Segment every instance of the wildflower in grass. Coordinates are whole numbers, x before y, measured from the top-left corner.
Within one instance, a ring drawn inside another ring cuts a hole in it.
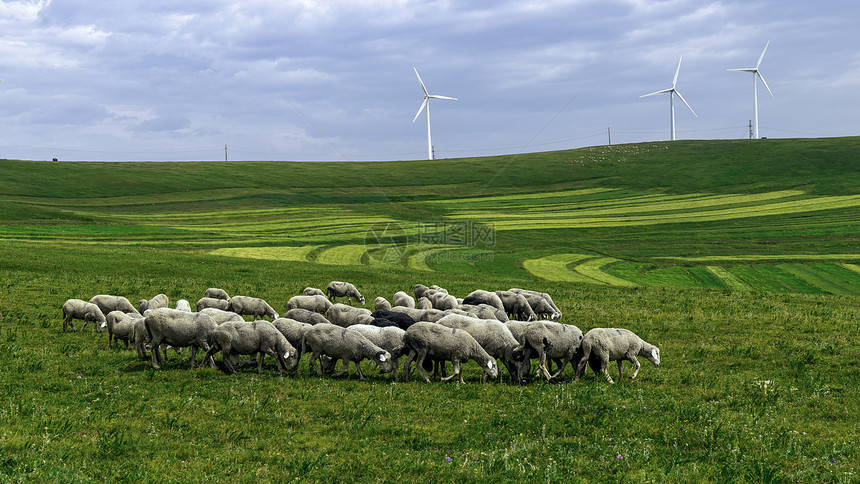
[[[617,459],[623,459],[623,456],[620,454],[618,454],[617,457]]]
[[[448,456],[446,456],[445,459],[446,461],[451,462],[452,459]]]
[[[78,375],[77,378],[80,379],[83,377],[80,375]]]

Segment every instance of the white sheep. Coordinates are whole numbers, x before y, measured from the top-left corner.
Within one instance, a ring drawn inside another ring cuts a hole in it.
[[[148,333],[145,326],[145,317],[143,318],[138,317],[133,320],[133,329],[128,341],[129,343],[137,352],[139,360],[148,358],[146,346],[150,341]],[[167,351],[170,347],[166,344],[163,344],[159,346],[163,354],[163,359],[167,361]],[[178,356],[182,353],[182,348],[171,347]]]
[[[139,313],[142,314],[148,309],[155,309],[161,307],[169,307],[169,299],[167,295],[161,293],[148,300],[146,299],[142,299],[139,301],[138,308]]]
[[[370,325],[361,324],[349,326],[349,329],[357,331],[373,343],[383,349],[389,352],[393,361],[394,380],[398,382],[397,366],[399,366],[399,358],[407,352],[406,346],[403,340],[405,330],[395,327],[381,327]]]
[[[415,308],[420,309],[432,309],[433,305],[431,301],[426,297],[422,296],[417,302],[415,306]]]
[[[325,295],[299,295],[290,298],[287,304],[288,311],[294,309],[304,309],[322,314],[325,314],[333,304]]]
[[[495,319],[478,319],[456,314],[450,314],[438,320],[437,324],[452,328],[460,329],[469,333],[490,356],[502,360],[508,370],[512,381],[521,382],[523,362],[526,358],[524,348],[517,340],[505,324]]]
[[[227,322],[245,322],[243,317],[231,311],[225,311],[220,309],[214,308],[204,308],[198,312],[209,315],[214,320],[217,325],[220,325]]]
[[[505,312],[496,308],[486,304],[473,305],[469,304],[462,304],[458,307],[470,315],[479,319],[495,319],[504,322],[510,320]]]
[[[623,361],[628,360],[633,364],[634,370],[629,379],[635,379],[641,366],[636,356],[644,357],[658,368],[660,364],[660,350],[655,346],[646,342],[630,330],[618,328],[593,328],[582,339],[582,356],[576,369],[576,380],[580,378],[584,372],[586,363],[590,362],[595,374],[603,374],[609,383],[615,383],[607,371],[608,361],[618,361],[619,379],[621,379]]]
[[[365,304],[365,298],[358,290],[355,285],[347,282],[333,281],[326,286],[326,294],[333,303],[337,297],[347,297],[348,301],[348,304],[351,304],[351,298],[355,297],[361,305]]]
[[[151,351],[153,367],[157,369],[161,368],[161,356],[158,351],[152,350],[164,343],[176,348],[191,347],[190,367],[194,367],[196,354],[199,348],[208,351],[210,347],[212,331],[218,326],[211,317],[202,313],[190,313],[168,308],[159,308],[150,312],[145,318],[145,325],[149,339],[146,349]],[[215,366],[212,358],[204,359],[203,365]]]
[[[259,298],[244,296],[233,296],[230,301],[230,310],[241,315],[249,315],[255,318],[261,318],[266,315],[273,320],[279,317],[277,312],[265,301]]]
[[[112,311],[118,310],[127,313],[136,313],[140,314],[137,308],[134,307],[126,297],[110,295],[95,295],[88,302],[98,305],[104,315]]]
[[[482,290],[475,290],[468,294],[463,300],[463,304],[469,304],[473,305],[486,304],[500,310],[505,311],[504,305],[498,295],[493,292]]]
[[[398,291],[393,295],[392,302],[392,306],[400,306],[410,308],[415,308],[416,303],[414,298],[413,298],[403,291]]]
[[[197,311],[199,312],[206,308],[214,308],[219,309],[225,311],[231,311],[231,304],[229,300],[224,299],[220,299],[208,297],[203,297],[197,301],[196,306]]]
[[[455,372],[447,377],[443,377],[441,381],[447,381],[459,375],[459,383],[464,383],[461,367],[461,363],[473,360],[480,365],[484,373],[482,381],[488,376],[494,379],[498,376],[498,369],[495,359],[488,354],[468,332],[462,330],[449,328],[435,323],[425,322],[418,322],[407,329],[404,335],[404,341],[409,351],[408,355],[404,364],[403,378],[408,381],[410,367],[413,360],[426,383],[431,379],[423,367],[424,361],[427,357],[439,361],[451,361]]]
[[[544,306],[540,304],[539,300],[543,300],[552,310],[549,314],[548,318],[557,321],[561,318],[562,314],[554,302],[549,294],[536,291],[517,288],[511,288],[510,291],[516,293],[522,294],[527,300],[536,314],[540,316],[545,313],[546,310]]]
[[[286,337],[289,342],[297,351],[297,359],[300,360],[302,355],[302,341],[304,337],[304,333],[313,325],[285,317],[281,317],[273,321],[272,324]]]
[[[209,288],[204,292],[204,297],[223,300],[229,301],[230,297],[226,291],[222,289],[218,288]]]
[[[323,323],[330,323],[330,321],[322,314],[304,309],[293,309],[287,311],[284,317],[312,325]]]
[[[307,296],[311,296],[318,295],[325,296],[325,293],[320,289],[312,287],[307,287],[303,290],[302,294]]]
[[[527,300],[523,295],[509,291],[496,291],[497,294],[502,302],[505,312],[513,319],[527,321],[533,321],[537,320],[537,316],[530,305]]]
[[[416,300],[420,300],[424,295],[424,293],[430,288],[422,284],[416,284],[413,288],[413,292]]]
[[[184,311],[188,312],[192,312],[191,305],[190,307],[190,302],[184,299],[179,299],[177,302],[175,309]]]
[[[337,360],[343,360],[343,370],[331,376],[338,377],[349,373],[349,363],[354,361],[360,380],[365,380],[360,364],[363,359],[371,359],[379,365],[382,372],[386,373],[394,370],[394,363],[389,352],[374,344],[359,332],[331,324],[318,324],[306,330],[303,341],[303,352],[310,350],[312,354],[309,364],[316,368],[318,375],[322,376],[322,369],[319,365],[321,355],[326,355],[332,358],[335,365]]]
[[[448,310],[456,308],[459,306],[457,298],[445,292],[430,289],[432,290],[425,292],[425,297],[429,298],[432,304],[434,309],[443,310]],[[430,293],[429,296],[426,294]]]
[[[332,306],[326,313],[326,318],[333,324],[343,327],[347,327],[356,324],[370,324],[373,319],[371,311],[367,309],[349,306],[345,304],[337,303]]]
[[[391,305],[388,300],[381,296],[374,299],[374,311],[385,310],[390,310],[392,306]]]
[[[144,318],[137,314],[128,314],[121,311],[112,311],[106,316],[106,320],[102,325],[102,329],[106,328],[108,332],[108,347],[112,350],[112,342],[123,340],[126,350],[129,345],[129,341],[133,336],[135,322]]]
[[[583,339],[583,335],[580,329],[573,325],[559,323],[551,321],[532,322],[543,326],[544,330],[527,333],[528,346],[537,353],[540,360],[538,368],[548,380],[555,378],[562,374],[567,364],[575,365],[581,354],[581,346]],[[556,362],[559,368],[554,372],[550,372],[547,363],[548,359]],[[514,322],[509,322],[509,327]]]
[[[223,360],[227,373],[232,374],[237,372],[230,356],[234,354],[245,355],[257,355],[257,365],[258,373],[262,373],[262,366],[264,355],[269,355],[276,359],[280,376],[287,368],[291,370],[296,368],[298,361],[296,349],[290,344],[285,336],[270,322],[264,320],[247,323],[228,322],[219,326],[212,331],[212,344],[204,356],[204,361],[210,360],[217,351],[222,351]]]
[[[73,331],[77,331],[73,323],[73,319],[79,319],[85,321],[81,329],[82,331],[92,321],[97,328],[97,332],[102,330],[96,325],[106,323],[106,318],[100,307],[95,304],[78,299],[69,299],[62,305],[63,321],[63,331],[65,332],[69,325]]]

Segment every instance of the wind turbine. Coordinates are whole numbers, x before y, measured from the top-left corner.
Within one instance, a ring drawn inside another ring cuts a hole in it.
[[[427,128],[428,150],[428,159],[433,160],[433,155],[430,126],[430,112],[429,103],[430,99],[458,100],[456,98],[429,94],[425,85],[419,75],[417,69],[413,67],[422,89],[424,93],[424,99],[416,115],[413,120],[413,124],[425,108],[427,112]]]
[[[727,71],[744,72],[749,72],[753,73],[754,85],[754,132],[753,134],[755,139],[760,139],[759,135],[758,122],[757,86],[757,80],[759,77],[766,88],[773,98],[775,97],[763,77],[759,71],[759,67],[762,61],[766,51],[769,45],[769,41],[768,41],[758,60],[757,65],[753,68],[729,69]]]
[[[696,117],[698,117],[696,113],[683,97],[680,92],[676,90],[676,85],[680,69],[682,57],[681,57],[673,80],[673,84],[671,88],[662,90],[644,95],[640,96],[640,98],[660,94],[668,93],[670,96],[670,120],[671,140],[673,141],[676,139],[674,105],[674,98],[676,94],[681,100]]]

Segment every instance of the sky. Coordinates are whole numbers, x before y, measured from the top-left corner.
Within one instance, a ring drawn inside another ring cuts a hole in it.
[[[432,139],[437,159],[558,150],[608,144],[669,140],[669,95],[639,97],[669,87],[682,56],[677,88],[699,117],[675,102],[677,139],[749,139],[753,107],[753,74],[726,71],[754,66],[767,42],[771,43],[759,68],[774,96],[758,85],[760,135],[772,138],[855,136],[860,134],[860,3],[855,0],[784,1],[780,0],[515,0],[511,1],[435,0],[124,0],[116,3],[87,0],[0,0],[0,158],[100,161],[160,161],[225,160],[239,160],[362,161],[427,159],[426,113],[413,122],[424,95],[412,68],[416,67],[431,94],[455,97],[459,100],[431,100]]]

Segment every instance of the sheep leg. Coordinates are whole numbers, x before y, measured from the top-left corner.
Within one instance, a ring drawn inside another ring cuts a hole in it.
[[[546,377],[547,381],[551,380],[552,376],[548,370],[546,364],[547,366],[547,356],[545,352],[541,351],[540,353],[540,357],[538,370]]]
[[[233,360],[231,356],[230,349],[228,348],[222,350],[222,359],[227,371],[226,372],[231,375],[236,373],[236,368],[233,363]]]
[[[153,339],[148,346],[150,350],[153,366],[156,369],[160,369],[161,367],[162,360],[160,352],[159,353],[160,342],[157,337],[153,337]]]
[[[463,384],[463,380],[461,372],[459,360],[457,359],[452,359],[453,370],[453,374],[449,376],[440,378],[444,382],[458,376],[460,377],[459,381]]]
[[[641,366],[641,365],[636,357],[632,357],[631,360],[634,366],[634,370],[633,373],[630,378],[631,380],[635,379]],[[619,363],[620,365],[620,360]]]
[[[198,350],[198,346],[196,344],[191,346],[191,351],[190,364],[189,368],[192,369],[195,367],[196,359],[196,355]]]
[[[558,368],[555,373],[552,374],[553,378],[556,378],[561,375],[567,364],[569,360],[565,359],[561,359],[559,360],[555,360],[558,367]]]
[[[337,378],[344,375],[346,373],[348,377],[349,364],[350,362],[348,358],[344,357],[342,359],[343,366],[343,370],[339,372],[335,373],[332,374],[332,378]],[[335,360],[335,364],[336,366],[336,362]]]
[[[580,359],[576,367],[575,376],[575,380],[579,380],[584,373],[586,365],[590,357],[590,351],[586,351],[588,352],[584,352]]]
[[[361,368],[360,361],[355,361],[355,364],[359,378],[359,381],[364,381],[365,379]]]
[[[417,359],[416,364],[417,369],[418,368],[419,372],[426,383],[429,383],[430,379],[429,375],[426,371],[423,366],[426,356],[426,350],[419,350]]]
[[[63,327],[63,331],[65,332],[66,331],[68,326],[72,326],[71,327],[73,331],[77,331],[75,327],[72,322],[72,317],[68,315],[64,314]]]
[[[407,355],[402,373],[403,375],[403,381],[409,381],[409,370],[412,363],[417,355],[416,350],[411,350]]]
[[[309,365],[313,366],[316,370],[319,377],[323,375],[321,364],[319,360],[320,353],[312,348],[312,353],[310,361],[309,360]]]
[[[622,370],[623,364],[624,359],[619,359],[618,361],[617,359],[617,363],[619,374],[619,381],[622,380],[623,376],[623,368]]]
[[[257,353],[257,368],[258,374],[262,374],[262,369],[264,356],[266,355],[262,351]],[[275,355],[275,359],[277,360],[277,358]]]
[[[213,362],[214,360],[214,354],[220,351],[221,351],[221,346],[216,343],[214,343],[206,353],[204,357],[204,361],[208,358],[213,358]]]
[[[609,359],[607,354],[606,356],[601,356],[600,359],[599,372],[604,375],[609,383],[614,383],[614,381],[609,374],[609,372],[607,371]]]

